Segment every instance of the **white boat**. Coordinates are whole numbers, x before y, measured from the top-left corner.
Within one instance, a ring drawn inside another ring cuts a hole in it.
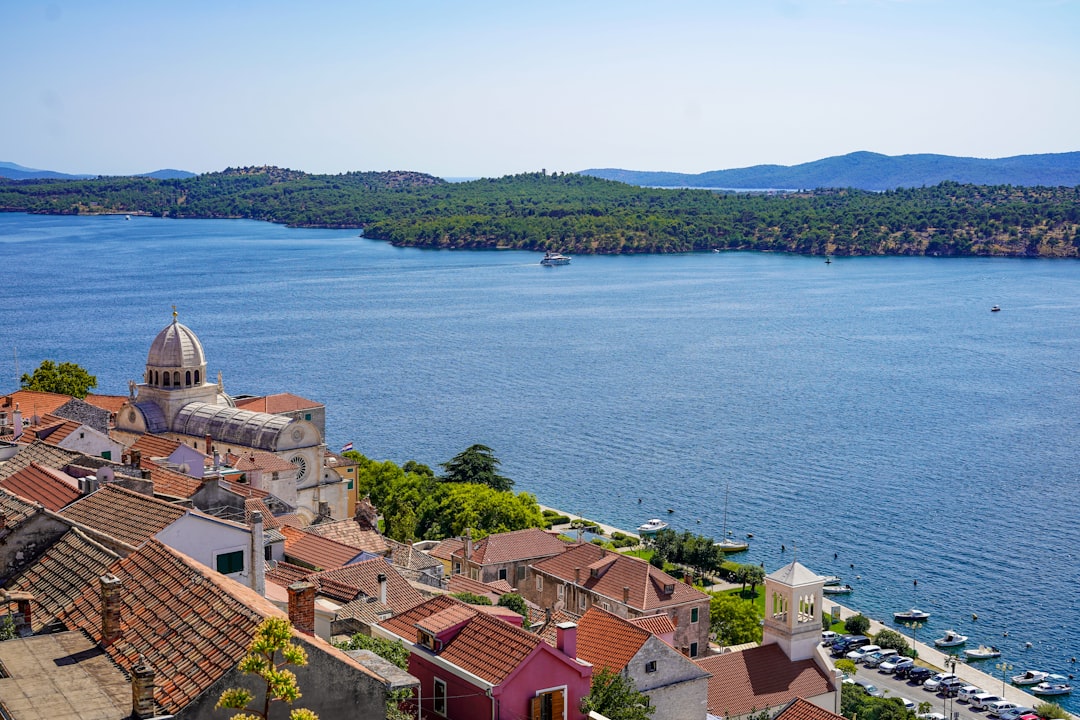
[[[1057,674],[1050,674],[1044,681],[1031,688],[1031,692],[1038,695],[1065,695],[1071,693],[1073,687],[1069,683],[1067,677]]]
[[[824,585],[829,586],[840,585],[842,581],[841,577],[833,575],[828,576],[823,576]]]
[[[1048,679],[1049,673],[1041,671],[1028,670],[1021,674],[1011,677],[1011,682],[1016,685],[1023,686],[1036,685]]]
[[[648,521],[637,528],[640,535],[653,535],[660,531],[668,528],[669,524],[657,518],[655,518]]]
[[[925,612],[916,608],[912,608],[906,611],[894,613],[894,619],[898,622],[904,623],[923,622],[929,619],[930,613]]]
[[[714,546],[726,553],[733,553],[745,551],[749,548],[749,543],[744,541],[738,541],[729,536],[732,534],[727,530],[727,512],[729,488],[725,491],[725,504],[723,526],[723,538],[721,541],[714,543]]]
[[[841,585],[827,585],[823,587],[823,593],[829,595],[833,595],[850,594],[853,590],[852,586],[846,584]]]
[[[962,635],[953,630],[947,630],[944,636],[933,641],[936,647],[953,647],[963,645],[968,640],[968,636]]]
[[[570,263],[571,259],[570,257],[549,250],[545,254],[544,258],[541,260],[541,264],[546,266],[565,265]]]
[[[965,649],[963,652],[968,659],[978,660],[996,658],[1001,656],[1001,652],[996,647],[980,645],[975,649]]]

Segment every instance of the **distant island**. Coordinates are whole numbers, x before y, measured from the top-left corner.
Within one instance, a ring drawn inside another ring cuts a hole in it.
[[[934,186],[874,192],[849,188],[780,193],[727,193],[704,190],[646,188],[584,175],[540,172],[454,183],[421,173],[402,171],[316,175],[274,167],[246,167],[184,178],[112,177],[78,180],[0,180],[0,210],[52,214],[139,214],[173,218],[248,218],[297,227],[360,228],[365,236],[403,246],[442,248],[552,250],[573,254],[662,253],[734,250],[776,251],[820,255],[922,255],[1080,258],[1080,187],[1033,187],[942,183]]]
[[[97,178],[102,176],[87,174],[71,174],[25,167],[12,162],[0,162],[0,178],[19,179],[63,179],[72,180]],[[196,173],[173,169],[161,169],[152,172],[140,174],[133,177],[147,177],[159,179],[170,179],[194,177]]]
[[[964,184],[1038,186],[1080,186],[1080,152],[1024,155],[997,159],[986,159],[930,154],[892,156],[862,151],[791,166],[764,165],[691,174],[610,169],[584,169],[581,174],[647,187],[678,187],[744,189],[787,189],[852,188],[875,191],[930,186],[949,181]]]

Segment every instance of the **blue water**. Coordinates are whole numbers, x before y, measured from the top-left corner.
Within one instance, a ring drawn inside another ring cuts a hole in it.
[[[1070,656],[1080,656],[1080,494],[1077,490],[1080,430],[1080,263],[1006,259],[838,258],[828,266],[820,258],[746,253],[575,258],[569,267],[542,268],[537,253],[404,250],[345,231],[297,230],[256,222],[52,217],[0,214],[1,387],[15,386],[14,348],[24,373],[44,358],[77,361],[99,377],[99,392],[125,393],[128,378],[140,378],[150,341],[170,320],[172,303],[204,343],[212,378],[220,369],[231,394],[289,391],[327,403],[327,443],[334,449],[351,440],[366,456],[437,465],[476,441],[494,447],[505,474],[546,503],[628,529],[661,516],[677,527],[720,537],[726,488],[731,488],[727,527],[738,536],[753,532],[752,549],[741,557],[774,570],[794,556],[817,572],[842,575],[857,591],[843,602],[880,618],[915,604],[935,614],[919,636],[929,640],[951,627],[1001,648],[1014,668],[1071,672]]]

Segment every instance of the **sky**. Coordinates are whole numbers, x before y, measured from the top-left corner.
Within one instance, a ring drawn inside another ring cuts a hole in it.
[[[444,177],[495,177],[524,171],[614,168],[694,173],[762,164],[790,165],[862,150],[892,155],[930,153],[989,158],[1080,150],[1080,0],[533,0],[477,0],[209,1],[162,2],[89,0],[44,2],[0,1],[0,161],[69,173],[132,174],[170,167],[200,173],[240,166],[273,165],[316,173],[412,170]]]

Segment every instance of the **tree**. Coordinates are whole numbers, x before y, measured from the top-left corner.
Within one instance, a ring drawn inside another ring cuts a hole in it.
[[[493,604],[488,597],[469,592],[452,593],[451,596],[460,601],[472,605],[480,605],[489,606]]]
[[[1069,713],[1056,703],[1047,701],[1038,703],[1034,708],[1036,713],[1042,718],[1049,720],[1066,720],[1070,717]]]
[[[404,670],[408,670],[409,651],[400,640],[392,641],[382,638],[355,633],[348,641],[335,643],[336,647],[346,651],[362,649],[371,651]]]
[[[912,651],[906,639],[897,631],[889,629],[883,629],[876,634],[873,639],[875,644],[883,648],[888,648],[895,649],[901,655],[909,655]]]
[[[246,710],[233,716],[232,720],[267,720],[272,702],[278,701],[290,704],[301,697],[295,674],[284,666],[291,665],[301,667],[307,665],[307,655],[302,646],[291,643],[292,629],[288,619],[273,617],[265,620],[257,629],[247,654],[237,666],[242,673],[257,675],[265,681],[266,688],[261,711],[247,707],[256,698],[251,692],[243,688],[229,688],[222,693],[215,707],[220,708]],[[296,708],[289,712],[289,720],[318,720],[317,715],[308,709]],[[277,661],[280,652],[281,662]]]
[[[516,593],[506,593],[501,596],[497,605],[513,610],[524,617],[528,619],[528,610],[524,598],[520,595]]]
[[[727,646],[760,641],[762,637],[761,620],[753,603],[727,593],[718,593],[713,595],[710,601],[710,629],[720,644]]]
[[[85,398],[89,390],[97,386],[97,378],[75,363],[67,362],[56,365],[53,361],[45,359],[32,374],[23,374],[20,381],[23,389],[44,392],[56,393],[81,398]]]
[[[647,698],[637,690],[634,681],[629,677],[607,667],[603,667],[593,673],[590,695],[582,699],[581,708],[582,713],[596,712],[612,720],[646,720],[654,713],[656,708],[650,705]]]
[[[498,467],[501,463],[493,454],[493,450],[485,445],[474,444],[445,463],[440,465],[446,473],[438,479],[444,482],[459,483],[474,483],[486,485],[496,490],[505,491],[510,491],[514,484],[512,479],[497,474]]]
[[[857,667],[854,661],[846,658],[841,658],[834,663],[834,667],[848,677],[854,677],[857,671]]]
[[[864,634],[869,630],[870,624],[870,620],[861,614],[857,614],[848,618],[844,624],[845,631],[850,634],[855,634],[860,635]]]
[[[750,584],[751,595],[756,595],[756,586],[763,583],[765,579],[765,569],[758,565],[746,564],[746,571],[745,582]]]

